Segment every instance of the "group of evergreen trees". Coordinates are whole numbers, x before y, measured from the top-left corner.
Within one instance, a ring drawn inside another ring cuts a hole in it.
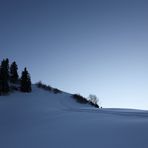
[[[20,91],[23,92],[31,92],[32,88],[31,90],[31,80],[30,75],[27,70],[27,68],[24,68],[24,72],[23,70],[21,77],[19,79],[18,71],[18,67],[15,61],[9,66],[9,59],[3,59],[0,65],[0,95],[3,95],[9,93],[10,89],[12,84],[16,84],[18,86],[19,84]]]

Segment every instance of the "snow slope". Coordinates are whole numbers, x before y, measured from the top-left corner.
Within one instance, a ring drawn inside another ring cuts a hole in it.
[[[115,109],[98,109],[85,105],[79,104],[72,99],[69,94],[64,93],[60,94],[54,94],[35,87],[33,87],[33,92],[29,94],[19,93],[19,92],[11,94],[10,96],[0,96],[0,148],[148,148],[148,111],[133,110]]]

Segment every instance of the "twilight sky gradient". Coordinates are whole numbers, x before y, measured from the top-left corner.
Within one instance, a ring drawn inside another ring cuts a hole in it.
[[[32,76],[32,81],[36,82],[40,80],[50,85],[72,93],[80,93],[87,97],[90,93],[95,94],[99,97],[103,107],[118,107],[131,108],[148,109],[148,0],[12,0],[0,0],[0,59],[8,57],[12,60],[16,60],[19,66],[19,69],[22,70],[24,66],[27,66]]]

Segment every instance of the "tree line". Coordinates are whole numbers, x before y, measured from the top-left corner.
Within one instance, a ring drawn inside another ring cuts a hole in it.
[[[10,64],[9,63],[9,59],[7,58],[8,59],[3,59],[0,64],[0,95],[4,95],[9,93],[11,90],[12,86],[16,86],[21,92],[28,92],[28,93],[32,91],[31,84],[31,78],[29,73],[26,67],[24,69],[22,72],[21,77],[19,77],[18,71],[18,67],[15,61]]]

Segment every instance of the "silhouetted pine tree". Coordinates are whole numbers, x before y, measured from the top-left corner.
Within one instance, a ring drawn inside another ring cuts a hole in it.
[[[3,86],[2,73],[1,68],[1,64],[0,67],[0,95],[2,95]]]
[[[15,84],[16,83],[17,83],[19,78],[17,70],[18,70],[18,68],[16,62],[15,61],[11,64],[10,69],[10,82]]]
[[[5,65],[4,66],[6,77],[8,81],[9,79],[9,59],[8,58],[4,60]]]
[[[31,79],[29,74],[26,67],[25,69],[24,67],[24,71],[22,72],[21,81],[21,91],[24,92],[31,92],[32,91],[31,86]]]
[[[0,72],[0,90],[1,94],[5,94],[9,92],[9,82],[8,84],[9,76],[9,61],[7,58],[5,61],[4,59],[1,63]]]

